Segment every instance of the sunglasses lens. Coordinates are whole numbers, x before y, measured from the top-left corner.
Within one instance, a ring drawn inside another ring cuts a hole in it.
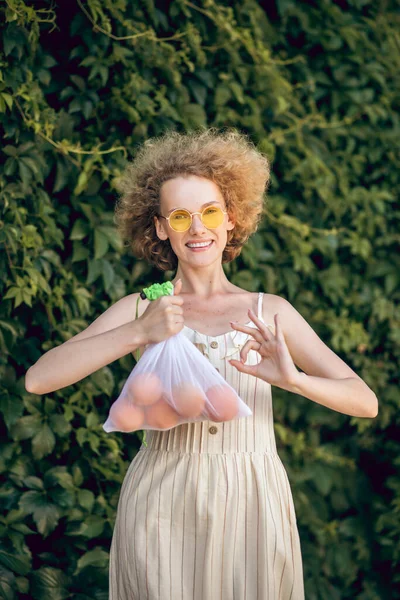
[[[203,222],[206,227],[211,229],[216,228],[223,222],[224,214],[221,209],[215,206],[211,206],[204,211],[203,216]]]
[[[177,231],[183,231],[187,230],[190,226],[191,219],[189,211],[183,210],[176,210],[171,214],[170,219],[170,224],[173,229]]]

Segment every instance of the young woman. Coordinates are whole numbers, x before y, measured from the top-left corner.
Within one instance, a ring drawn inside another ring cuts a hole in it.
[[[147,447],[143,445],[128,469],[121,491],[110,557],[110,600],[146,599],[181,600],[301,600],[304,596],[301,551],[294,506],[287,474],[277,452],[274,436],[271,385],[301,394],[334,410],[351,415],[370,417],[377,415],[377,396],[341,359],[328,348],[289,302],[271,293],[252,293],[229,282],[221,265],[237,257],[249,236],[256,230],[262,214],[264,193],[269,180],[269,162],[244,136],[234,129],[223,134],[211,129],[201,133],[183,135],[173,132],[145,144],[126,172],[116,213],[120,233],[130,242],[134,254],[165,270],[174,270],[175,297],[179,302],[165,298],[153,302],[141,301],[139,316],[144,342],[158,341],[183,330],[252,409],[253,416],[226,422],[205,421],[181,425],[167,431],[147,431]]]
[[[118,230],[131,246],[133,253],[164,271],[174,271],[175,295],[163,297],[151,302],[140,299],[138,319],[133,320],[139,291],[118,301],[84,331],[53,351],[53,358],[44,356],[32,369],[30,386],[40,393],[75,382],[121,356],[183,331],[251,408],[253,416],[226,422],[203,421],[181,425],[166,431],[146,430],[146,440],[130,465],[122,484],[110,554],[110,600],[303,600],[304,593],[301,549],[292,495],[286,471],[277,452],[274,434],[271,385],[302,395],[333,410],[355,416],[374,417],[377,413],[377,397],[358,375],[323,343],[311,327],[288,301],[274,294],[249,292],[230,282],[221,266],[237,257],[250,235],[255,232],[262,216],[264,195],[269,179],[269,162],[244,135],[233,129],[222,132],[211,129],[188,134],[169,132],[144,144],[124,174],[116,215]],[[54,367],[57,360],[72,366],[68,373]],[[57,382],[47,379],[55,371]]]

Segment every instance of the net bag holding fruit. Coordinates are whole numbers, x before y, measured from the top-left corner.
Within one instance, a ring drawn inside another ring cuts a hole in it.
[[[232,420],[253,415],[252,411],[220,374],[211,363],[187,338],[182,331],[159,343],[149,344],[142,356],[129,375],[117,399],[111,406],[108,417],[102,428],[107,432],[130,432],[149,429],[160,430],[167,430],[183,423],[208,420],[219,422]],[[157,289],[158,295],[173,294],[173,284],[168,281],[165,285],[156,284],[144,290]]]

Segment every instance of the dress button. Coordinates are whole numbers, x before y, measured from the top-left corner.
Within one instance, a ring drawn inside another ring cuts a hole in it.
[[[218,343],[216,341],[212,341],[210,345],[213,349],[219,348],[218,347]]]
[[[212,434],[216,434],[218,430],[216,426],[211,426],[209,429],[209,433]]]

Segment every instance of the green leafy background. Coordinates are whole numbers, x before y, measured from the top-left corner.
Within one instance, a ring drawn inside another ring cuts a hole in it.
[[[6,0],[0,7],[2,23],[0,61],[1,176],[0,181],[0,399],[2,412],[0,551],[0,592],[2,599],[108,599],[108,563],[111,538],[122,480],[141,443],[141,434],[106,434],[101,426],[135,362],[130,354],[67,388],[40,396],[25,391],[25,373],[44,353],[80,332],[115,301],[153,282],[171,279],[173,272],[161,273],[128,253],[115,231],[113,213],[117,195],[115,181],[141,142],[170,128],[185,131],[204,126],[234,126],[245,132],[272,161],[273,174],[262,224],[235,261],[224,266],[228,279],[251,292],[261,290],[288,298],[327,344],[361,376],[379,397],[379,414],[375,419],[353,418],[277,388],[273,388],[276,442],[291,481],[301,539],[307,600],[400,598],[399,360],[400,214],[398,197],[400,184],[400,18],[398,2],[359,0],[294,2],[172,0],[167,6],[160,0],[81,0],[55,3]]]

